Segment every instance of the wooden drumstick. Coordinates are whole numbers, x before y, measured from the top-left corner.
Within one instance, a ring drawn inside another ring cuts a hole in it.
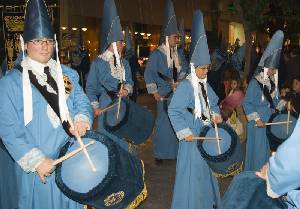
[[[123,88],[123,84],[122,82],[121,87],[119,93],[118,107],[117,112],[117,119],[118,119],[120,111],[121,101],[122,98],[121,95],[120,95]]]
[[[291,102],[289,100],[288,102],[288,108],[287,106],[288,112],[287,123],[286,132],[288,135],[289,130],[289,126],[290,116]]]
[[[117,103],[116,103],[112,104],[112,105],[105,108],[100,111],[100,114],[105,112],[117,105],[119,104]]]
[[[221,153],[220,143],[218,139],[219,139],[219,134],[217,125],[214,121],[214,127],[215,125],[214,129],[215,129],[217,144],[219,153],[220,155]]]
[[[58,159],[53,162],[53,166],[55,166],[60,163],[72,157],[81,151],[85,148],[95,143],[95,140],[92,140],[92,141],[86,144],[82,147],[78,148],[79,149],[74,150],[66,155],[61,157],[61,158]]]
[[[194,137],[191,139],[196,140],[222,140],[222,139],[220,136],[219,138],[213,137]]]
[[[269,123],[265,123],[265,126],[276,125],[290,123],[292,123],[292,121],[283,121],[281,122],[277,122]],[[257,123],[255,126],[257,127]]]
[[[86,147],[85,149],[84,144],[80,136],[79,135],[78,131],[76,134],[75,132],[75,137],[79,143],[81,147],[83,150],[83,152],[87,159],[92,169],[92,171],[96,172],[97,171],[95,166],[92,161],[88,153]],[[71,127],[74,131],[74,125],[72,121],[70,120],[69,120]]]

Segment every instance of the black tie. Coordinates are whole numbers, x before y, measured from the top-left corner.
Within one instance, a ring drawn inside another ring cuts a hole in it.
[[[58,91],[58,89],[57,84],[53,77],[51,76],[49,67],[47,66],[45,67],[44,68],[44,72],[47,76],[47,82],[57,93]]]
[[[204,99],[207,107],[209,107],[208,103],[206,89],[205,91],[204,84],[200,82],[199,83],[201,87],[201,92]]]
[[[178,78],[176,77],[178,77],[177,72],[178,74],[177,69],[175,65],[175,61],[173,59],[173,78],[174,82],[177,82]]]

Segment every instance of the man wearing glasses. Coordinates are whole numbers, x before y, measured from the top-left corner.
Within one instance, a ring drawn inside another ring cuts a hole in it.
[[[173,4],[171,0],[166,0],[165,13],[165,21],[162,29],[161,44],[158,48],[152,52],[148,61],[145,71],[145,80],[148,93],[153,95],[157,103],[156,131],[154,137],[154,153],[157,164],[161,164],[163,159],[177,159],[178,140],[170,123],[167,113],[167,107],[172,95],[176,88],[178,81],[184,79],[188,70],[188,66],[183,54],[178,52],[177,47],[179,43],[179,33]]]
[[[58,158],[60,149],[70,139],[68,135],[84,135],[92,123],[92,109],[88,100],[78,82],[79,78],[75,71],[60,64],[57,53],[57,61],[52,59],[54,48],[56,44],[52,27],[47,12],[46,6],[43,0],[29,0],[26,7],[26,11],[23,37],[21,39],[23,51],[27,52],[27,57],[23,56],[21,63],[16,65],[13,70],[0,80],[0,114],[0,136],[7,150],[15,162],[14,168],[6,171],[9,162],[0,161],[0,169],[3,175],[9,171],[11,175],[16,174],[16,196],[8,196],[5,192],[1,192],[1,199],[6,196],[5,203],[13,202],[18,209],[73,209],[82,208],[84,206],[65,197],[56,185],[54,172],[53,159]],[[8,189],[12,183],[1,178],[0,183],[2,187]],[[9,208],[1,204],[0,208]]]

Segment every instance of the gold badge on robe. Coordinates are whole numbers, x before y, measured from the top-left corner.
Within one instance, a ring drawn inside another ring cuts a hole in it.
[[[68,76],[64,75],[63,78],[64,80],[65,92],[67,96],[71,93],[72,89],[73,88],[72,83]]]
[[[125,194],[124,191],[120,191],[116,193],[113,193],[105,198],[104,202],[105,204],[105,206],[111,206],[115,205],[119,203],[123,200]]]

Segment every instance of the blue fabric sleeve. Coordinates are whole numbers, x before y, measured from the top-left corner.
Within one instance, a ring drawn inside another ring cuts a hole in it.
[[[86,85],[86,93],[91,103],[98,104],[98,98],[100,95],[102,87],[101,87],[99,79],[100,79],[98,75],[100,74],[100,70],[98,68],[99,64],[97,64],[97,58],[96,60],[92,62],[88,75]]]
[[[267,172],[268,180],[269,185],[273,192],[277,193],[278,195],[282,195],[292,190],[296,189],[300,187],[300,160],[299,156],[300,144],[300,119],[298,119],[297,123],[293,132],[291,136],[282,144],[278,148],[274,156],[271,157],[269,161],[269,168]]]
[[[193,91],[192,87],[189,82],[188,80],[183,80],[185,81],[180,82],[173,96],[170,104],[168,107],[168,114],[172,125],[174,129],[179,140],[181,140],[192,134],[192,132],[186,121],[184,116],[186,112],[188,107],[193,105],[189,104],[193,101],[193,94],[192,96]]]
[[[157,58],[157,54],[154,50],[150,56],[150,57],[148,60],[144,75],[145,80],[148,93],[152,94],[157,92],[157,86],[156,82],[158,78],[157,71],[157,62],[158,56]]]

